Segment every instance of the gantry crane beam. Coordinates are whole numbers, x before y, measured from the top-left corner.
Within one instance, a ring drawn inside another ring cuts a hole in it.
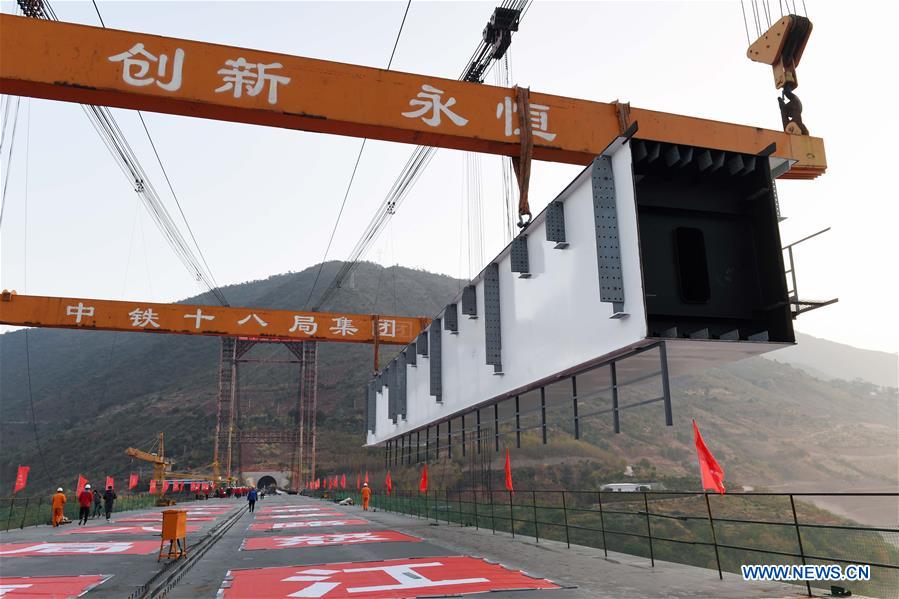
[[[520,156],[521,148],[513,89],[160,36],[4,15],[0,19],[0,93],[142,110],[512,156]],[[775,155],[795,162],[784,178],[815,178],[827,168],[823,140],[814,137],[661,112],[532,92],[529,97],[534,159],[586,165],[629,126],[638,122],[640,139],[754,154],[776,143]]]
[[[0,296],[0,324],[20,326],[216,336],[257,338],[282,341],[322,341],[405,345],[415,339],[430,322],[427,318],[322,312],[308,312],[183,304],[170,304],[23,295],[5,291]]]

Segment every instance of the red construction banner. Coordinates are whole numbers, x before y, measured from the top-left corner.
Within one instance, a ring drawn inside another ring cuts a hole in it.
[[[67,556],[76,555],[143,555],[152,553],[159,550],[159,540],[149,540],[147,541],[106,542],[41,542],[0,544],[0,556],[5,558],[12,557],[42,556],[51,555]]]
[[[357,490],[361,489],[361,473],[357,472],[356,483],[356,488]]]
[[[113,488],[114,488],[114,481],[113,477],[109,476],[106,476],[105,487],[106,489]]]
[[[359,519],[335,519],[333,520],[315,520],[291,522],[264,522],[252,524],[249,530],[258,531],[263,531],[282,530],[298,528],[308,528],[331,527],[358,525],[365,525],[369,523],[365,520]]]
[[[345,473],[341,475],[340,486],[341,484],[341,489],[346,489],[346,475]]]
[[[149,485],[149,493],[152,494],[156,493],[157,482],[155,479],[151,479]]]
[[[3,599],[20,597],[33,599],[37,597],[79,597],[111,577],[107,575],[82,575],[78,576],[17,577],[0,576],[0,592]]]
[[[132,490],[137,486],[139,478],[137,473],[132,473],[129,478],[128,489]]]
[[[327,599],[345,599],[363,597],[367,599],[400,599],[434,595],[445,596],[507,590],[561,588],[548,580],[535,578],[480,559],[459,556],[397,559],[371,562],[356,562],[230,571],[232,578],[222,590],[224,599],[262,599],[292,597],[317,597]]]
[[[252,537],[245,539],[241,550],[258,550],[324,546],[384,542],[421,542],[419,538],[393,531],[368,531],[364,532],[310,534],[294,536],[260,537]]]
[[[700,466],[702,486],[703,490],[711,489],[721,494],[725,494],[725,488],[723,483],[724,475],[724,471],[706,445],[694,418],[692,425],[694,436],[694,441],[696,448]]]
[[[428,485],[428,470],[427,463],[425,463],[422,470],[421,475],[419,486],[419,492],[423,493],[427,493]]]
[[[369,475],[367,470],[365,473],[364,481],[362,481],[366,484],[370,483],[369,482]]]
[[[161,526],[151,526],[109,526],[89,527],[73,529],[59,534],[61,535],[84,534],[121,534],[144,535],[152,535],[157,536],[161,535]],[[197,532],[199,529],[199,525],[186,525],[186,532]]]
[[[15,486],[13,492],[14,494],[22,490],[26,487],[28,476],[30,470],[30,466],[18,466],[18,469],[16,477]]]
[[[163,480],[162,483],[162,487],[161,491],[164,495],[168,490],[170,484],[168,480]]]
[[[393,487],[391,475],[389,470],[388,469],[385,479],[385,483],[387,495],[391,495]]]
[[[79,475],[76,486],[76,497],[80,495],[84,489],[85,485],[89,482],[86,478],[81,475]]]
[[[506,448],[505,469],[505,487],[507,491],[512,492],[514,491],[509,450],[510,449]]]

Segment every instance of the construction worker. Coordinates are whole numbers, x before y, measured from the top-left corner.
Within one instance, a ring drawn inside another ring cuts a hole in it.
[[[371,490],[367,483],[364,483],[361,491],[362,499],[363,510],[368,512],[371,494]]]
[[[82,492],[78,495],[79,511],[79,525],[86,525],[88,519],[90,515],[91,506],[93,501],[93,495],[90,484],[86,484]]]
[[[98,489],[93,489],[93,508],[92,519],[100,516],[102,512],[102,500],[103,496]]]
[[[64,517],[64,506],[67,500],[62,487],[59,487],[52,498],[52,526],[57,527]]]
[[[117,496],[112,486],[108,486],[103,496],[104,500],[105,514],[106,520],[109,521],[113,508],[114,502]]]

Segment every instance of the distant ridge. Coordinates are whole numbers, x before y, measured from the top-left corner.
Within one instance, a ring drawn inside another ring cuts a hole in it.
[[[789,364],[800,369],[817,378],[824,380],[842,379],[851,380],[859,379],[883,387],[899,387],[899,354],[864,349],[819,338],[797,332],[797,345],[766,354],[766,358]]]

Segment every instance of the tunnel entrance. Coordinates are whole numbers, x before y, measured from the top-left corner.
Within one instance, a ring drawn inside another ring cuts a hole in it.
[[[271,487],[277,487],[277,482],[275,478],[269,475],[261,476],[256,485],[258,489],[265,489]]]

